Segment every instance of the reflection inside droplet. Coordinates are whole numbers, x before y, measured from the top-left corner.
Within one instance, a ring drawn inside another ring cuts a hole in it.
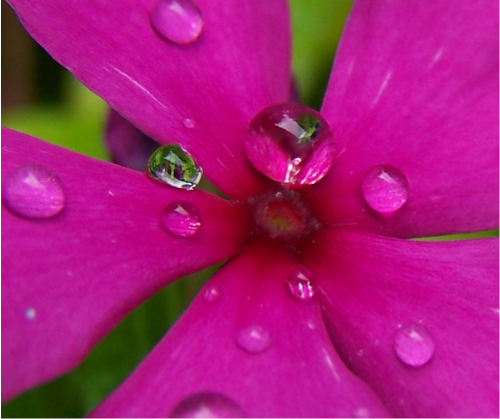
[[[182,189],[191,190],[195,188],[201,180],[202,176],[202,169],[197,165],[192,156],[185,151],[179,144],[170,144],[161,147],[155,151],[149,160],[147,170],[149,175],[153,178],[174,187]]]
[[[333,164],[334,150],[332,133],[325,119],[317,112],[303,105],[294,103],[286,103],[270,106],[257,114],[249,124],[249,133],[245,139],[245,150],[248,158],[254,167],[269,178],[289,186],[297,186],[310,185],[316,183],[326,175]]]

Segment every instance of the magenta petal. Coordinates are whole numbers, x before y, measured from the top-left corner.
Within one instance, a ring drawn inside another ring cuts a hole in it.
[[[493,0],[471,2],[442,0],[433,1],[431,7],[417,0],[387,2],[374,0],[355,3],[341,42],[322,111],[332,127],[338,146],[338,157],[335,168],[325,182],[317,187],[314,196],[325,217],[335,223],[402,237],[424,236],[475,231],[498,227],[498,2]],[[363,178],[375,165],[388,164],[399,168],[407,177],[409,185],[408,201],[394,217],[387,219],[380,217],[365,204],[360,190]]]
[[[140,131],[113,109],[110,109],[108,114],[107,123],[105,134],[105,142],[111,155],[111,158],[113,162],[126,167],[143,172],[146,170],[148,160],[155,150],[161,145]]]
[[[166,40],[153,29],[150,20],[151,13],[159,0],[124,0],[116,1],[78,0],[9,0],[27,30],[51,55],[141,131],[161,143],[181,143],[202,166],[208,179],[229,196],[245,196],[260,189],[261,182],[246,160],[242,140],[250,120],[261,109],[273,103],[288,100],[290,84],[290,42],[288,8],[285,1],[250,0],[232,1],[196,0],[204,22],[202,31],[198,39],[190,44],[180,45]]]
[[[177,278],[227,259],[239,249],[246,236],[243,210],[216,197],[200,192],[188,192],[160,185],[143,174],[108,163],[84,157],[18,132],[2,129],[2,400],[10,399],[22,391],[55,377],[76,366],[100,339],[105,335],[130,311],[154,292]],[[168,233],[160,224],[162,211],[177,200],[187,202],[198,210],[201,225],[194,235],[183,237]],[[52,173],[41,180],[40,193],[32,197],[42,212],[26,213],[30,207],[19,193],[10,192],[13,174],[35,163],[41,174]],[[40,205],[47,196],[60,198],[49,201],[49,205]],[[26,216],[16,215],[7,208],[16,209]],[[62,189],[51,189],[55,181]]]
[[[498,302],[498,239],[490,239],[447,242],[427,242],[405,241],[355,233],[332,231],[316,243],[323,252],[312,249],[304,256],[318,277],[320,293],[328,328],[342,358],[354,373],[372,386],[393,414],[399,417],[498,417],[499,398],[498,387]]]
[[[124,384],[93,412],[93,416],[114,417],[157,417],[178,416],[191,406],[190,417],[348,417],[353,415],[379,417],[388,414],[371,389],[347,370],[333,348],[324,326],[317,300],[299,301],[287,292],[286,281],[293,265],[291,257],[277,249],[264,246],[250,248],[224,266],[202,291],[182,318]]]

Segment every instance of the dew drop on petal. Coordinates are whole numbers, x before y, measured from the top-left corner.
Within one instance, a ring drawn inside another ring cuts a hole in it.
[[[417,367],[423,366],[430,361],[434,353],[435,347],[434,341],[428,330],[424,326],[417,324],[409,324],[400,328],[397,332],[395,340],[395,350],[397,355],[402,362],[410,366]]]
[[[153,9],[150,16],[151,25],[157,33],[165,39],[174,43],[181,44],[187,44],[196,40],[200,35],[202,31],[204,23],[200,10],[196,3],[191,0],[160,0]]]
[[[60,181],[56,175],[51,171],[43,166],[35,164],[27,164],[18,168],[7,176],[3,185],[2,192],[2,198],[5,205],[10,211],[18,215],[30,218],[49,218],[55,216],[63,210],[65,205],[65,194]]]
[[[246,416],[242,409],[232,400],[221,394],[208,392],[206,393],[198,393],[186,398],[176,405],[169,416],[173,418],[237,418],[246,417]]]
[[[371,416],[369,409],[365,407],[360,407],[356,409],[353,412],[352,416],[355,418],[370,418]]]
[[[221,295],[221,291],[219,287],[215,285],[212,285],[205,289],[204,294],[204,300],[209,303],[214,303],[218,301],[220,299]]]
[[[362,185],[362,191],[364,199],[370,207],[379,213],[389,215],[401,208],[406,202],[408,198],[409,185],[406,177],[402,171],[395,167],[390,165],[377,165],[370,170],[365,176]]]
[[[291,187],[309,185],[316,183],[326,175],[333,164],[334,148],[332,132],[326,120],[316,111],[303,105],[294,103],[285,103],[267,107],[256,115],[249,124],[249,132],[245,139],[245,150],[249,160],[255,168],[268,177]]]
[[[190,154],[187,153],[180,145],[174,144],[170,144],[161,147],[153,153],[149,160],[147,169],[148,173],[151,177],[174,187],[187,190],[193,190],[200,183],[202,176],[202,169],[196,163]]]
[[[182,123],[186,128],[190,129],[194,128],[195,124],[193,120],[189,118],[185,118]]]
[[[25,318],[29,320],[34,320],[36,316],[36,311],[34,308],[30,307],[25,310]]]
[[[315,290],[311,281],[311,273],[304,268],[300,268],[291,273],[288,279],[287,284],[289,290],[292,296],[300,300],[308,300],[312,298],[315,294]]]
[[[161,224],[165,230],[175,236],[182,237],[189,237],[194,235],[199,229],[201,225],[200,217],[198,209],[191,203],[183,201],[176,201],[171,204],[165,209],[161,215]]]
[[[271,337],[268,331],[261,326],[257,325],[253,325],[248,327],[244,328],[239,332],[237,336],[236,341],[239,347],[247,352],[252,353],[260,353],[268,349],[271,344]]]

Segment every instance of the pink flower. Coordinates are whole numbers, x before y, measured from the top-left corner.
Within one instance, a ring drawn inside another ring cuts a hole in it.
[[[2,398],[6,400],[71,369],[136,305],[175,279],[225,260],[229,260],[208,283],[183,316],[130,377],[92,414],[96,416],[342,416],[437,416],[498,417],[498,240],[492,239],[434,242],[407,240],[411,238],[480,231],[498,226],[498,5],[493,1],[357,1],[348,20],[321,112],[333,132],[335,152],[331,169],[329,139],[317,162],[328,162],[310,172],[312,176],[325,169],[323,180],[288,191],[268,177],[279,176],[279,149],[249,146],[249,124],[265,107],[289,101],[290,55],[287,9],[285,2],[261,0],[219,1],[197,0],[201,15],[192,6],[183,20],[161,30],[162,16],[150,17],[158,0],[9,0],[27,29],[54,57],[135,126],[161,143],[180,143],[204,170],[204,175],[231,199],[227,201],[200,191],[188,191],[159,184],[141,173],[85,157],[7,129],[2,130],[2,263]],[[193,234],[184,235],[163,229],[164,211],[180,206],[192,217],[187,223]],[[189,0],[165,0],[164,6],[188,7]],[[188,21],[191,33],[181,27]]]

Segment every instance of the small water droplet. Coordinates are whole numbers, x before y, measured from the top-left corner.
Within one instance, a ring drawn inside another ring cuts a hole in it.
[[[309,271],[304,268],[301,268],[294,271],[290,276],[287,282],[288,288],[292,296],[298,299],[303,300],[308,300],[312,298],[315,294],[315,290],[311,282],[312,275]]]
[[[246,417],[246,416],[242,409],[232,400],[222,394],[207,392],[195,394],[186,398],[176,405],[169,416],[173,418],[235,418]]]
[[[202,169],[196,164],[194,160],[180,145],[174,144],[170,144],[161,147],[153,153],[149,160],[147,169],[150,176],[171,186],[182,189],[193,190],[198,185],[201,180],[202,174]]]
[[[406,202],[408,198],[408,190],[409,186],[405,175],[396,167],[389,165],[379,165],[372,168],[365,176],[362,185],[362,191],[364,199],[370,207],[379,213],[389,215],[401,208]]]
[[[434,353],[435,347],[434,341],[428,330],[424,326],[417,324],[410,324],[398,329],[395,340],[395,351],[400,360],[409,366],[418,367],[422,366],[429,362]]]
[[[262,327],[258,325],[252,325],[241,330],[238,335],[236,341],[238,345],[244,350],[250,353],[259,353],[264,351],[270,347],[271,343],[271,337],[268,331]]]
[[[167,40],[179,44],[186,44],[195,41],[200,35],[202,31],[204,23],[200,10],[195,2],[191,0],[160,0],[153,9],[150,16],[151,24],[155,31],[161,36]]]
[[[353,415],[351,415],[355,418],[369,418],[371,417],[369,409],[365,407],[359,407],[353,411]]]
[[[201,225],[199,212],[193,204],[183,201],[177,201],[172,203],[165,209],[161,215],[161,224],[165,230],[175,236],[186,237],[194,236],[199,229]]]
[[[204,297],[205,301],[209,303],[213,303],[219,300],[221,296],[221,291],[219,287],[215,285],[212,285],[207,288],[204,293]]]
[[[34,308],[30,307],[26,309],[25,314],[26,319],[30,320],[34,320],[36,316],[36,310]]]
[[[249,134],[245,140],[245,150],[248,158],[254,167],[268,177],[276,181],[293,186],[311,185],[317,182],[327,174],[333,164],[334,152],[333,138],[330,127],[324,118],[317,112],[303,105],[294,103],[286,103],[271,106],[264,109],[253,118],[249,126]]]
[[[18,168],[7,176],[2,189],[2,196],[5,206],[12,212],[18,215],[30,218],[49,218],[54,216],[61,212],[65,205],[65,194],[59,179],[55,174],[48,169],[40,165],[34,164],[27,164]]]
[[[191,129],[195,127],[195,124],[193,120],[189,118],[185,118],[183,121],[183,124],[185,128]]]

